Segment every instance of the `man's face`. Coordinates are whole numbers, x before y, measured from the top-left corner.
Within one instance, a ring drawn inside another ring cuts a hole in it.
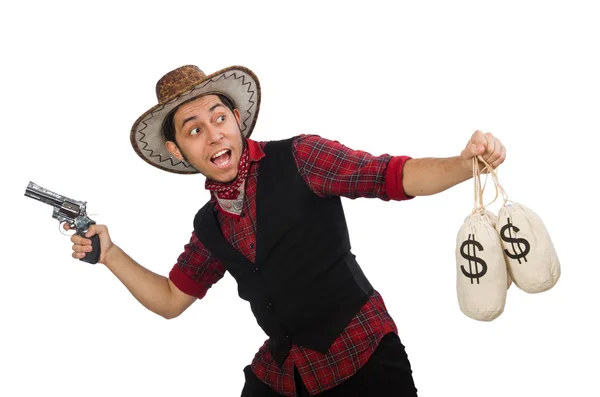
[[[242,138],[239,127],[240,115],[236,108],[233,112],[223,104],[216,95],[207,95],[182,105],[178,108],[173,118],[176,138],[179,148],[172,142],[167,142],[167,148],[179,160],[186,160],[202,174],[209,179],[221,182],[230,182],[236,178],[239,163],[242,151]]]

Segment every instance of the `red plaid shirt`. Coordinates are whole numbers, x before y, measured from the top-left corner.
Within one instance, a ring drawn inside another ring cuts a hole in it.
[[[281,368],[274,362],[265,342],[252,360],[252,368],[257,377],[281,394],[287,396],[295,396],[294,365],[311,395],[330,389],[347,379],[365,364],[383,336],[390,332],[397,332],[396,325],[388,313],[382,298],[376,290],[371,298],[334,342],[325,355],[294,344]],[[402,186],[402,168],[409,156],[393,156],[386,154],[378,156],[348,148],[338,142],[325,139],[315,135],[300,135],[294,139],[293,151],[299,171],[312,191],[321,196],[342,196],[353,199],[361,197],[378,198],[385,201],[412,199],[405,195]],[[242,214],[239,220],[219,210],[218,217],[223,235],[234,247],[245,255],[251,262],[255,262],[256,246],[256,190],[260,161],[265,155],[263,148],[267,142],[258,142],[248,139],[250,159],[251,163],[246,183]],[[179,289],[200,299],[204,297],[210,287],[223,277],[226,270],[223,264],[192,234],[191,238],[170,273],[170,278]]]

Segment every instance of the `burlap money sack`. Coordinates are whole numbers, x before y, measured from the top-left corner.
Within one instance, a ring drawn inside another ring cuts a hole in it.
[[[511,284],[504,259],[501,242],[496,229],[496,216],[483,206],[483,192],[480,181],[479,165],[476,159],[473,159],[473,176],[475,188],[475,203],[472,213],[466,217],[457,235],[456,255],[457,285],[457,293],[460,309],[467,316],[478,321],[492,321],[503,313],[507,295],[507,290]]]
[[[518,288],[528,293],[538,293],[546,291],[552,288],[560,278],[561,270],[560,262],[551,238],[545,225],[537,213],[524,205],[509,200],[504,189],[500,184],[496,172],[484,160],[480,159],[485,165],[497,188],[503,196],[503,204],[498,213],[496,229],[499,234],[505,260],[510,277]]]

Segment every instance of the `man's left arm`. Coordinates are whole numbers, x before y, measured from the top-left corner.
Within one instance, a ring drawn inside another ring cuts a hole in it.
[[[438,193],[467,179],[472,175],[472,157],[482,155],[490,165],[496,167],[503,162],[506,154],[505,149],[499,141],[489,133],[485,134],[476,130],[460,156],[448,158],[424,158],[414,159],[409,156],[393,156],[386,154],[375,156],[363,151],[351,149],[336,141],[332,141],[315,135],[303,135],[296,138],[294,144],[294,156],[300,173],[307,184],[315,194],[323,197],[332,196],[342,196],[353,199],[360,197],[386,200],[407,200],[420,196]]]
[[[484,133],[478,130],[472,136],[460,155],[447,158],[427,158],[409,159],[404,163],[402,182],[405,193],[409,196],[423,196],[436,194],[471,178],[473,174],[472,161],[473,157],[481,155],[485,161],[495,169],[504,162],[506,155],[506,149],[499,139],[488,132]],[[479,167],[485,172],[484,165],[480,163]]]

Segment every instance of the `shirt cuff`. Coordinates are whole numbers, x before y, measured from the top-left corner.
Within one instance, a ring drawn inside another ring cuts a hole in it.
[[[393,156],[388,164],[385,177],[386,189],[387,194],[390,199],[399,201],[412,199],[415,196],[410,196],[405,193],[403,186],[403,174],[404,164],[412,157],[406,156]]]
[[[173,283],[179,289],[186,294],[197,297],[198,299],[202,299],[206,294],[209,289],[202,286],[202,285],[193,280],[176,265],[171,269],[169,274],[169,278]]]

